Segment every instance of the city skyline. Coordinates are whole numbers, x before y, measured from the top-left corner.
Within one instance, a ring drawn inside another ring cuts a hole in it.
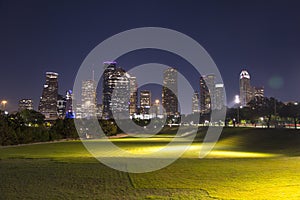
[[[86,115],[91,116],[97,113],[97,106],[104,105],[103,109],[105,118],[110,118],[113,114],[106,114],[111,112],[113,108],[105,108],[105,104],[110,107],[112,95],[114,93],[125,99],[121,101],[124,102],[128,99],[128,113],[132,114],[137,113],[138,109],[141,109],[141,95],[144,91],[153,92],[151,89],[144,89],[145,86],[139,87],[137,83],[137,77],[129,75],[123,68],[119,67],[115,61],[107,61],[103,63],[106,70],[102,78],[102,88],[97,87],[96,81],[92,80],[82,80],[81,97],[81,103],[77,102],[76,113],[80,113],[80,117],[88,117]],[[190,112],[180,112],[180,108],[176,99],[176,95],[170,98],[168,97],[164,99],[166,95],[166,91],[170,93],[166,96],[173,96],[171,90],[177,91],[177,72],[176,68],[170,67],[163,71],[163,85],[161,85],[161,97],[154,97],[150,96],[148,103],[150,105],[154,104],[157,99],[169,110],[171,109],[176,111],[171,112],[169,111],[169,114],[181,113],[185,114],[194,113],[194,103],[195,94],[198,93],[199,97],[199,112],[203,114],[209,113],[211,109],[222,109],[223,105],[229,108],[236,106],[236,99],[232,102],[227,102],[227,104],[223,104],[224,100],[224,84],[215,81],[215,75],[213,74],[204,75],[199,77],[199,86],[198,88],[191,97],[192,104]],[[54,110],[54,96],[57,96],[56,100],[57,104],[57,109],[59,109],[60,104],[64,103],[65,111],[72,111],[72,103],[67,103],[67,100],[73,95],[72,90],[68,90],[64,93],[66,97],[58,93],[59,84],[58,77],[58,73],[54,72],[46,72],[46,81],[43,87],[43,91],[38,104],[38,111],[44,113],[41,108],[45,101],[51,101],[52,110],[50,109],[53,114]],[[265,97],[264,86],[253,86],[250,81],[251,77],[247,70],[243,69],[239,74],[239,90],[235,96],[235,98],[239,96],[241,106],[246,106],[252,99],[257,98]],[[18,101],[18,110],[22,109],[22,106],[26,106],[23,102],[28,101],[30,109],[34,109],[32,98],[23,98]],[[126,83],[126,89],[124,86],[115,88],[117,86],[119,79],[122,79],[120,83],[124,84],[124,80]],[[93,107],[92,112],[86,107],[85,103],[89,101],[88,106]],[[117,94],[121,91],[123,91],[124,95]],[[110,90],[107,98],[106,90]],[[127,104],[127,102],[119,105],[120,106]],[[94,76],[94,70],[91,75]],[[108,76],[113,76],[112,78],[108,78]],[[117,92],[113,92],[116,88]],[[98,91],[102,91],[99,95]],[[109,96],[109,101],[106,100]],[[3,99],[8,104],[7,100]],[[58,116],[61,116],[58,111]],[[48,92],[51,94],[47,96]],[[134,109],[136,111],[129,111]],[[171,106],[173,108],[167,108]],[[121,110],[125,109],[119,108]]]
[[[298,75],[300,74],[298,54],[300,50],[299,27],[300,19],[298,15],[299,2],[293,1],[288,2],[276,1],[271,3],[255,1],[206,2],[196,2],[190,5],[178,2],[162,2],[156,1],[143,3],[139,2],[134,3],[134,8],[129,6],[122,2],[118,2],[118,6],[114,6],[115,2],[93,3],[89,5],[82,2],[63,3],[65,2],[49,2],[45,4],[37,2],[20,2],[16,4],[9,1],[2,1],[0,5],[2,30],[0,39],[2,44],[0,48],[1,55],[0,64],[4,77],[0,79],[1,91],[0,98],[8,100],[7,109],[11,111],[17,110],[19,100],[24,98],[33,100],[35,109],[37,109],[39,98],[42,92],[43,75],[47,71],[57,71],[60,75],[59,79],[64,81],[58,92],[62,94],[72,87],[77,70],[85,57],[97,44],[114,34],[133,28],[147,26],[154,26],[170,28],[184,33],[195,39],[207,50],[218,66],[224,81],[228,102],[233,101],[234,94],[239,94],[238,84],[232,83],[231,79],[237,79],[239,71],[245,68],[256,77],[251,84],[265,86],[266,96],[273,96],[282,101],[300,101],[300,94],[290,89],[299,84]],[[176,66],[180,72],[190,67],[185,61],[164,52],[150,50],[143,52],[134,52],[120,58],[116,61],[123,64],[126,71],[134,66],[151,61],[164,63],[169,66]],[[111,7],[113,6],[115,11],[124,17],[120,18],[113,16],[107,19],[108,9],[103,9],[99,13],[99,8]],[[198,80],[191,70],[186,70],[186,75],[190,77],[192,82]],[[161,93],[154,90],[151,96],[159,98]],[[169,17],[164,17],[167,8]],[[211,12],[215,10],[219,12]]]

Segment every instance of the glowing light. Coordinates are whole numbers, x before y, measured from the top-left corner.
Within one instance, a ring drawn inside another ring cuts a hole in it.
[[[245,70],[243,70],[240,74],[240,79],[250,79],[250,74]]]
[[[240,103],[240,99],[239,95],[236,95],[235,98],[235,103],[238,104]]]
[[[5,107],[8,102],[7,100],[2,100],[1,103],[4,110],[5,108]]]

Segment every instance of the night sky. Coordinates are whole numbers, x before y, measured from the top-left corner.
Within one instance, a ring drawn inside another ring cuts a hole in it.
[[[251,73],[253,85],[265,86],[265,96],[274,96],[283,101],[300,101],[299,79],[300,71],[300,1],[230,1],[152,1],[49,1],[0,1],[0,63],[1,69],[0,88],[0,99],[8,99],[8,110],[12,111],[17,109],[18,100],[22,98],[32,98],[36,109],[42,92],[46,71],[54,71],[59,73],[59,90],[62,95],[67,89],[71,89],[77,72],[82,62],[89,52],[102,41],[115,34],[129,29],[148,26],[169,28],[184,33],[199,42],[208,52],[214,60],[220,71],[226,87],[228,104],[234,99],[234,95],[239,93],[239,72],[245,68]],[[151,62],[161,63],[181,69],[189,64],[173,55],[156,50],[145,50],[123,56],[117,60],[120,66],[127,70],[138,65]],[[199,87],[199,78],[186,68],[184,68],[194,86]],[[153,98],[159,98],[161,94],[158,86],[153,92]]]

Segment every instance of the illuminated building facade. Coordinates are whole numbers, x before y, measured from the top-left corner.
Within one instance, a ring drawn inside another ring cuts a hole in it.
[[[20,100],[19,101],[19,109],[18,109],[19,111],[26,110],[26,109],[29,110],[33,110],[33,103],[32,99],[22,99]]]
[[[73,110],[73,105],[72,107],[73,99],[73,94],[72,90],[68,90],[67,92],[66,90],[66,106],[65,110],[66,118],[75,118],[75,112]]]
[[[55,120],[58,118],[57,109],[58,86],[58,74],[54,72],[46,72],[46,81],[44,85],[42,95],[40,99],[40,102],[38,107],[38,111],[42,113],[45,117],[45,120]]]
[[[215,101],[214,108],[216,110],[220,110],[224,108],[225,104],[225,95],[224,84],[218,83],[219,84],[215,84],[215,88],[214,97]]]
[[[251,79],[250,75],[247,70],[242,70],[242,72],[240,74],[240,105],[243,106],[247,106],[247,105],[253,98],[254,97],[253,92],[253,87],[251,85]]]
[[[96,111],[97,120],[98,119],[102,119],[103,109],[103,105],[101,104],[97,104]]]
[[[57,104],[57,109],[58,117],[61,118],[65,118],[66,110],[66,97],[65,99],[62,95],[58,95]]]
[[[140,92],[140,113],[143,114],[149,114],[150,109],[151,105],[151,92],[148,90],[143,90],[141,91]]]
[[[104,66],[103,81],[103,95],[102,93],[103,112],[102,116],[105,120],[106,119],[112,118],[111,103],[111,99],[114,87],[114,85],[112,85],[110,80],[112,75],[114,74],[117,69],[116,64],[118,63],[114,62],[106,61],[108,62],[104,62]]]
[[[137,113],[137,106],[138,102],[137,91],[137,86],[136,77],[131,76],[129,79],[130,83],[130,100],[129,111],[130,115],[132,115],[136,113]]]
[[[123,70],[122,68],[118,67],[116,62],[104,62],[104,68],[105,68],[103,76],[103,97],[102,101],[103,103],[103,111],[102,118],[106,119],[115,118],[129,118],[129,112],[131,97],[131,92],[134,97],[134,88],[131,90],[131,85],[135,85],[136,83],[134,78],[131,79],[130,75]]]
[[[82,89],[81,114],[81,118],[88,118],[95,117],[96,115],[96,84],[94,80],[86,80],[82,82]]]
[[[254,94],[255,98],[260,98],[260,99],[264,98],[264,87],[254,87]]]
[[[177,70],[174,68],[169,68],[164,71],[163,79],[162,98],[162,104],[166,112],[166,115],[171,116],[169,115],[174,115],[178,114],[178,101],[177,97],[178,93],[178,77]]]
[[[210,100],[209,91],[207,87],[203,76],[201,76],[200,79],[200,111],[202,114],[207,113],[210,111],[210,105],[211,101]]]
[[[115,72],[111,75],[108,81],[109,85],[113,90],[113,92],[111,96],[111,102],[110,107],[114,118],[121,119],[128,119],[129,117],[130,97],[130,75],[123,70],[122,68],[117,68]]]
[[[199,93],[196,91],[195,91],[192,98],[192,114],[199,113],[200,111],[200,104],[199,106],[200,100]]]
[[[202,114],[206,114],[210,112],[212,108],[212,105],[216,104],[214,103],[215,99],[214,96],[215,90],[214,92],[215,86],[215,77],[213,74],[209,74],[211,75],[208,75],[200,77],[200,111]]]

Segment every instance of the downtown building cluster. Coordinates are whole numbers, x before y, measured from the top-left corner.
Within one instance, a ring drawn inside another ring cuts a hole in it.
[[[167,114],[169,116],[178,115],[177,84],[177,70],[173,68],[167,69],[164,74],[164,83],[162,95],[162,103],[167,112],[167,113],[161,113],[160,102],[157,98],[154,102],[152,102],[150,90],[140,90],[140,104],[138,104],[138,88],[136,78],[128,73],[120,67],[118,67],[116,62],[104,62],[104,66],[102,96],[102,104],[97,103],[97,84],[94,79],[88,80],[83,80],[81,88],[81,100],[75,100],[71,90],[67,90],[65,97],[58,94],[58,73],[52,72],[47,72],[45,84],[44,83],[42,94],[38,108],[38,111],[44,115],[46,120],[55,120],[58,118],[89,118],[96,117],[99,119],[110,119],[115,118],[122,119],[135,118],[150,119],[156,117],[163,117],[163,114]],[[22,107],[20,103],[18,107]],[[26,100],[21,100],[22,102]]]
[[[38,111],[44,115],[46,120],[55,120],[58,118],[74,118],[74,115],[72,107],[72,90],[67,90],[65,96],[58,94],[58,73],[52,72],[46,72],[46,80],[44,85],[43,86],[42,97],[41,95],[39,105],[38,107]]]
[[[224,84],[222,83],[216,83],[214,74],[210,74],[208,75],[204,75],[200,77],[199,83],[200,87],[200,91],[195,91],[193,95],[192,102],[192,114],[196,114],[199,113],[203,115],[208,114],[213,110],[220,110],[224,108],[225,106],[225,93]]]
[[[162,118],[165,115],[170,116],[174,116],[178,115],[177,84],[177,70],[173,68],[167,69],[164,73],[164,83],[162,91],[162,106],[166,109],[166,113],[162,113],[159,98],[152,102],[151,90],[142,90],[138,93],[138,87],[136,77],[131,75],[120,67],[118,67],[116,62],[106,61],[108,62],[104,62],[104,69],[102,87],[102,104],[97,104],[97,90],[95,80],[86,80],[82,82],[82,86],[81,103],[78,103],[75,110],[76,118],[89,118],[96,117],[99,119],[127,119],[131,118],[150,119],[156,117]]]
[[[47,72],[45,82],[39,104],[38,109],[45,117],[45,119],[50,121],[59,118],[90,118],[95,117],[99,119],[125,119],[132,118],[149,119],[157,117],[161,118],[166,117],[170,117],[180,118],[178,99],[178,73],[176,69],[171,67],[164,71],[162,88],[161,101],[158,99],[152,100],[151,90],[142,90],[138,91],[137,79],[118,66],[116,62],[104,62],[104,71],[102,79],[102,104],[98,103],[97,98],[97,84],[93,78],[90,80],[83,80],[81,87],[81,100],[75,100],[71,90],[66,91],[65,95],[58,95],[58,73],[52,72]],[[192,114],[200,114],[204,115],[208,114],[213,110],[220,110],[225,108],[225,93],[224,84],[215,82],[215,74],[204,75],[199,78],[199,92],[195,91],[191,99]],[[239,81],[240,89],[240,93],[239,98],[240,102],[240,106],[246,106],[252,99],[264,97],[264,87],[251,87],[250,76],[246,70],[242,70]],[[33,103],[31,99],[23,99],[19,101],[19,111],[26,109],[33,110]]]

